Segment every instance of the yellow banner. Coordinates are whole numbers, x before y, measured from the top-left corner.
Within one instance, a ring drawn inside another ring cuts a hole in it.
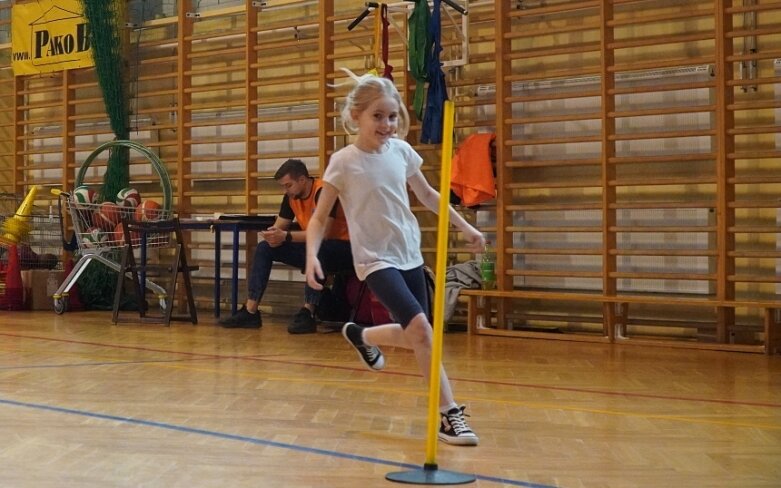
[[[15,75],[32,75],[52,72],[75,68],[89,67],[94,65],[90,48],[90,38],[81,2],[77,0],[39,0],[35,2],[14,5],[12,9],[12,67]]]

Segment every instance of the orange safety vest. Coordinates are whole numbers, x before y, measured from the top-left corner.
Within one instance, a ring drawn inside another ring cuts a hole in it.
[[[315,196],[324,183],[319,179],[315,177],[311,191],[308,197],[304,199],[299,199],[289,198],[288,202],[294,214],[296,219],[302,230],[306,230],[316,207]],[[344,212],[340,204],[339,205],[329,231],[324,239],[350,240]]]

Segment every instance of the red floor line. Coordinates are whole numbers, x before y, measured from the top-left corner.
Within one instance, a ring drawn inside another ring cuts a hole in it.
[[[781,408],[781,403],[759,402],[744,401],[738,400],[716,399],[653,394],[600,390],[584,388],[563,387],[506,382],[487,380],[482,380],[479,384],[484,384],[519,387],[533,389],[541,389],[557,391],[599,394],[599,395],[622,396],[636,398],[663,399],[663,400],[686,401],[735,405],[764,407],[775,408]],[[470,380],[458,380],[469,382]]]
[[[563,387],[489,380],[451,377],[451,381],[532,389],[536,389],[577,393],[585,393],[597,395],[620,396],[631,398],[645,398],[665,400],[695,402],[774,408],[781,408],[781,403],[743,401],[739,400],[718,399],[662,395],[568,387]],[[364,368],[356,367],[340,366],[289,360],[276,359],[266,356],[231,356],[150,348],[141,346],[130,346],[38,336],[0,332],[0,336],[49,341],[121,349],[184,355],[194,357],[217,359],[231,359],[261,361],[332,369],[365,371]],[[383,371],[383,373],[401,376],[421,376],[413,373]]]
[[[246,359],[250,357],[242,356],[231,356],[171,350],[158,349],[140,346],[131,346],[85,341],[66,339],[48,337],[0,332],[0,336],[49,341],[64,343],[105,347],[117,349],[134,350],[148,352],[154,352],[185,355],[188,356],[219,359]]]

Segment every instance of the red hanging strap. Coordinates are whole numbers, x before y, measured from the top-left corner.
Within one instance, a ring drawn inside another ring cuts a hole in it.
[[[390,23],[388,19],[388,6],[384,2],[380,7],[380,14],[382,25],[382,61],[384,66],[383,77],[388,79],[393,80],[392,72],[393,68],[388,62],[389,54],[389,27]]]

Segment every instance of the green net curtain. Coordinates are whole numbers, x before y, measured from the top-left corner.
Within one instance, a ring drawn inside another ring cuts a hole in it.
[[[113,133],[117,139],[128,140],[129,126],[127,91],[123,74],[125,62],[123,55],[123,45],[121,33],[124,26],[125,0],[82,0],[92,42],[91,46],[99,85],[102,91],[105,107]],[[129,184],[129,154],[127,148],[119,147],[111,151],[100,194],[100,200],[113,200],[117,192]]]

